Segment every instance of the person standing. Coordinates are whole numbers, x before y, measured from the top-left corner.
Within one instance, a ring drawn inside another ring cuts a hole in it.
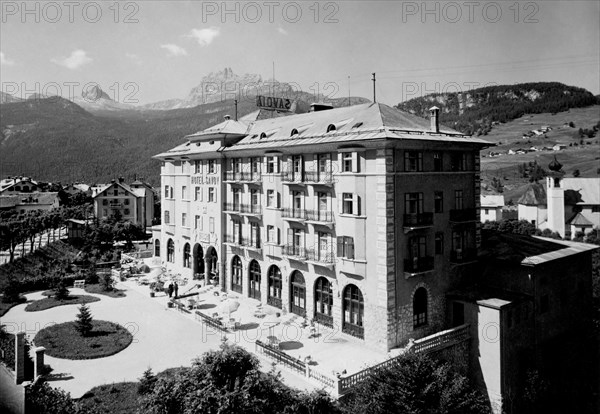
[[[174,290],[174,286],[172,282],[170,282],[168,286],[168,292],[169,298],[171,298]]]
[[[177,298],[178,296],[178,285],[176,281],[174,284],[174,297]]]

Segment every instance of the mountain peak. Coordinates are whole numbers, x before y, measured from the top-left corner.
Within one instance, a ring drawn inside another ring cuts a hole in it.
[[[101,99],[111,101],[113,101],[100,87],[99,85],[95,85],[82,91],[82,98],[89,102],[95,102]]]

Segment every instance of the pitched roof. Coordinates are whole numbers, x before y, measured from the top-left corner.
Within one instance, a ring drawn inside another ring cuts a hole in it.
[[[537,206],[538,205],[546,205],[547,201],[546,190],[544,185],[536,182],[529,184],[526,191],[519,199],[517,203],[523,205]]]
[[[30,193],[25,193],[10,195],[6,195],[0,196],[0,208],[10,208],[22,205],[51,205],[58,202],[58,192],[32,192]]]
[[[580,213],[574,214],[571,218],[566,221],[566,224],[568,224],[576,226],[593,226],[593,223],[592,223]]]
[[[92,187],[93,191],[92,197],[95,198],[106,190],[114,185],[118,185],[128,192],[139,198],[145,197],[145,190],[142,188],[132,188],[128,185],[124,183],[115,182],[110,184],[98,186],[96,187]]]
[[[502,195],[493,195],[489,194],[491,195],[481,195],[480,197],[480,201],[481,207],[501,207],[505,205],[504,200],[504,196]]]

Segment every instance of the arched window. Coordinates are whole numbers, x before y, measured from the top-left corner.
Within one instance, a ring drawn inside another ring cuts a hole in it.
[[[232,260],[231,265],[231,289],[236,292],[241,293],[242,291],[242,264],[241,260],[239,256],[235,255]]]
[[[160,257],[160,240],[158,239],[156,239],[154,245],[154,256],[159,257]]]
[[[291,312],[301,316],[306,316],[306,289],[305,280],[301,272],[297,271],[293,271],[291,278],[291,287],[290,292],[291,296],[290,300],[291,304]]]
[[[327,129],[327,133],[334,131],[336,131],[336,126],[333,124],[329,124],[331,125],[328,125]]]
[[[343,323],[342,330],[343,332],[359,338],[364,338],[363,318],[364,312],[364,305],[363,296],[360,290],[357,286],[350,284],[344,289],[343,300]]]
[[[261,282],[261,270],[260,266],[256,260],[254,260],[250,263],[249,270],[249,297],[260,300],[261,298],[260,284]]]
[[[167,245],[167,261],[173,263],[174,261],[174,243],[172,239],[169,239]]]
[[[282,290],[282,275],[280,269],[274,265],[269,268],[268,275],[268,293],[267,304],[280,308],[282,308],[282,302],[281,298]]]
[[[183,265],[184,267],[189,268],[191,267],[191,263],[190,258],[191,258],[190,251],[190,247],[189,243],[187,243],[184,245],[183,256]]]
[[[333,295],[331,283],[324,277],[319,277],[315,283],[315,293],[314,297],[315,305],[315,320],[318,322],[330,327],[333,327],[332,307],[333,307]]]
[[[413,299],[413,327],[416,328],[427,324],[428,302],[428,296],[427,291],[424,287],[420,287],[415,291]]]

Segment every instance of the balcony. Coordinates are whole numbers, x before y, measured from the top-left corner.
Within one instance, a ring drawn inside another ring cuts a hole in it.
[[[307,255],[306,256],[306,251],[304,247],[297,246],[293,245],[284,245],[282,249],[282,254],[290,259],[303,260],[305,260]]]
[[[326,185],[328,186],[333,184],[333,176],[331,172],[320,172],[310,171],[305,173],[304,177],[305,181],[311,184]]]
[[[274,307],[281,309],[282,309],[282,299],[277,297],[269,296],[267,298],[267,304]]]
[[[241,214],[246,215],[257,216],[261,216],[262,214],[262,206],[257,204],[242,204],[240,210]]]
[[[223,212],[228,213],[237,214],[241,214],[242,210],[242,204],[237,203],[225,202],[227,203],[223,203]]]
[[[237,237],[232,234],[225,234],[224,237],[224,244],[234,247],[242,247],[242,241],[243,239],[241,237]]]
[[[302,185],[306,184],[305,180],[304,178],[305,174],[301,172],[300,172],[287,171],[283,173],[282,178],[282,182],[285,184],[295,184]]]
[[[306,220],[307,214],[306,216],[306,211],[305,209],[283,208],[282,211],[282,217],[285,219],[295,221],[302,221]]]
[[[404,269],[405,277],[408,277],[427,272],[434,270],[434,258],[429,256],[422,257],[416,257],[412,259],[404,259]]]
[[[477,250],[474,248],[467,248],[463,249],[459,249],[453,250],[452,249],[450,257],[450,262],[454,264],[459,264],[470,263],[476,261],[477,257]]]
[[[261,173],[257,171],[255,172],[239,172],[227,171],[225,174],[225,182],[233,182],[237,183],[248,182],[262,182],[262,177]]]
[[[248,249],[260,253],[262,250],[261,243],[259,239],[255,239],[255,240],[248,238],[243,237],[241,241],[242,246],[243,246]]]
[[[477,222],[477,214],[476,216],[477,210],[474,208],[470,208],[466,209],[454,209],[450,210],[449,221],[453,223],[460,223]]]
[[[424,212],[422,213],[418,213],[404,214],[403,219],[403,227],[406,229],[424,228],[433,226],[433,213]]]
[[[336,254],[332,251],[324,251],[313,249],[306,249],[306,260],[316,265],[332,268],[335,264],[337,260]]]
[[[317,312],[315,312],[314,319],[316,322],[328,327],[333,328],[333,317],[329,315]]]
[[[306,210],[306,217],[307,221],[312,222],[317,224],[321,224],[329,226],[329,225],[333,224],[334,220],[333,211],[310,210]]]

